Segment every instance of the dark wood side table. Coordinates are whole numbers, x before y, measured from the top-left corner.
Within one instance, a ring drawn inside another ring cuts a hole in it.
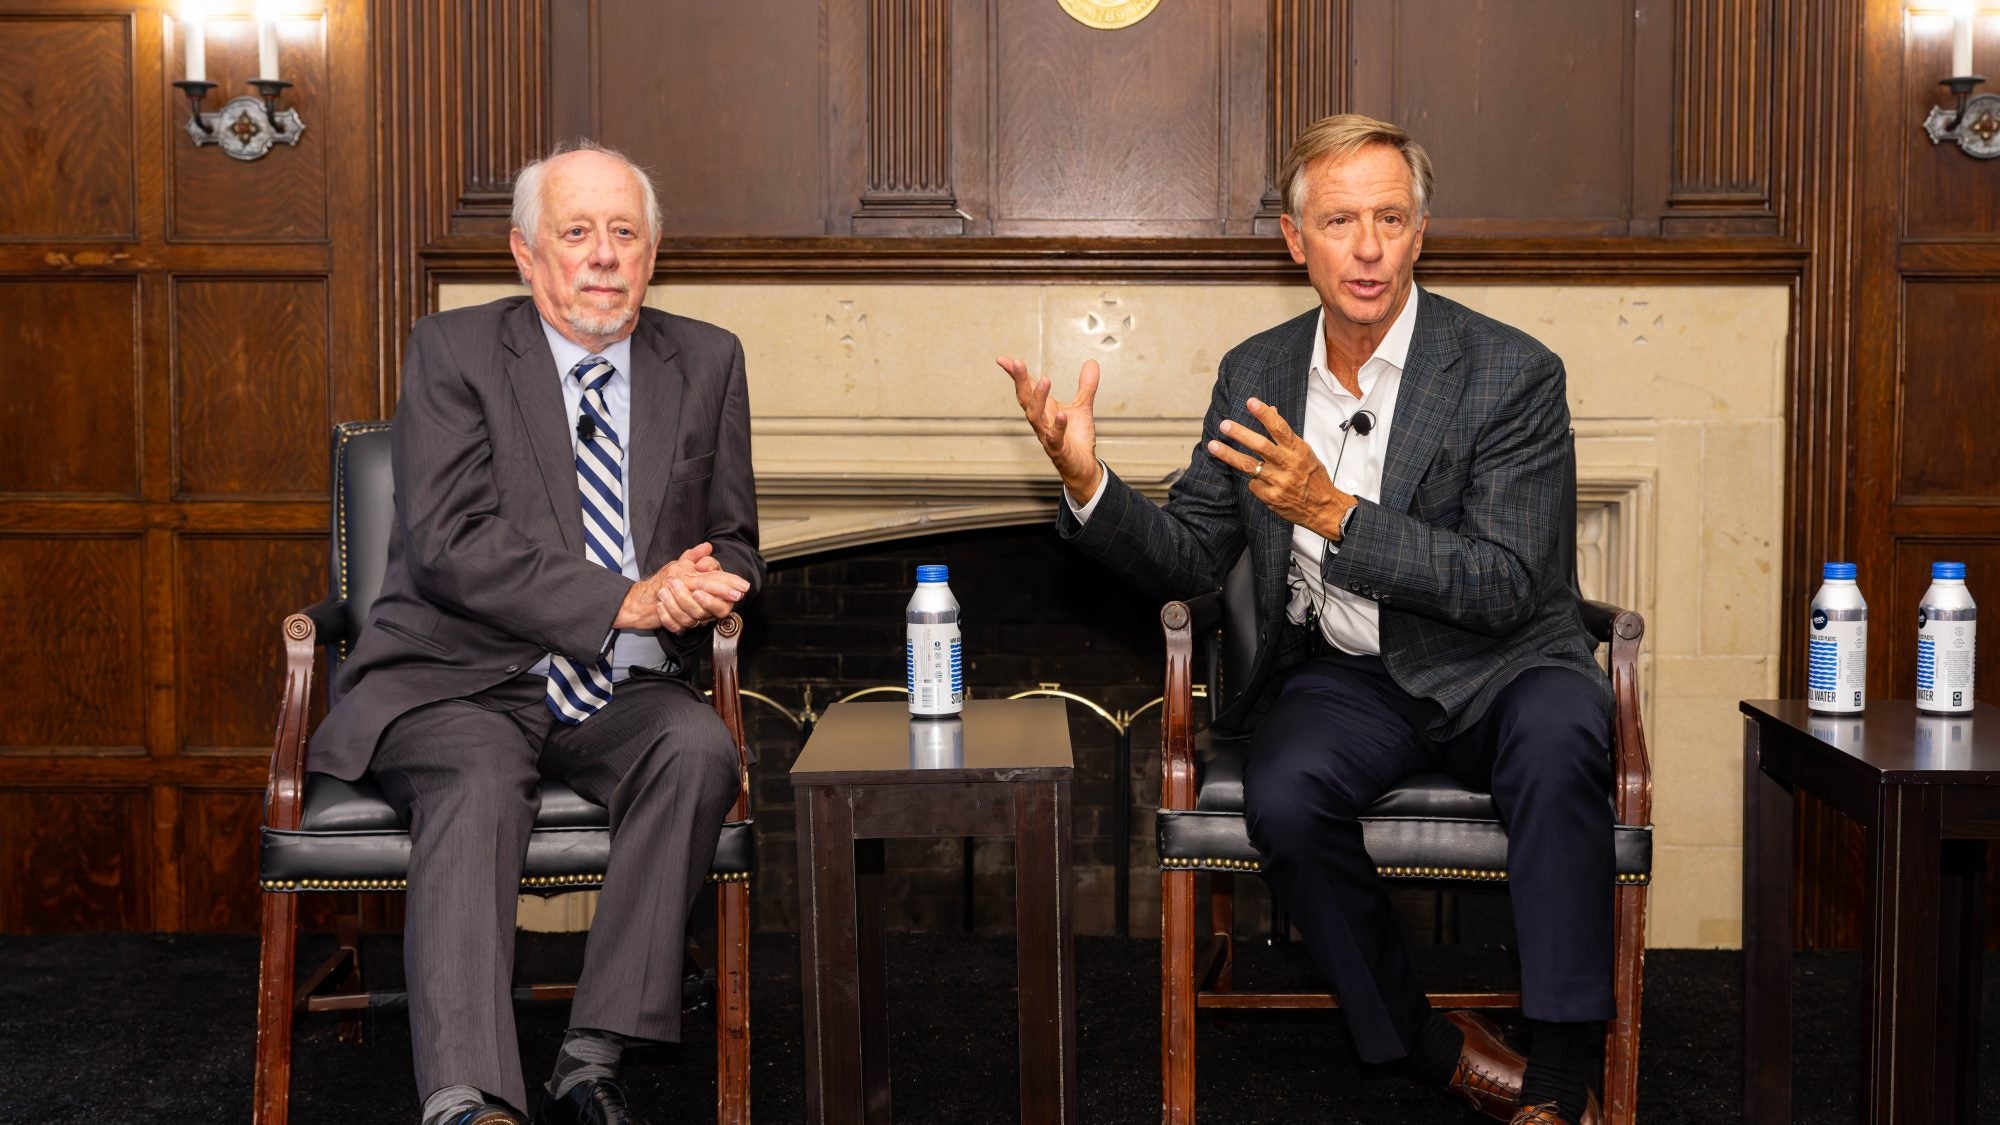
[[[891,1117],[884,996],[884,944],[880,905],[884,838],[1011,835],[1015,840],[1020,1118],[1027,1122],[1075,1122],[1077,1070],[1071,847],[1072,754],[1064,705],[1058,699],[970,700],[960,721],[912,719],[903,701],[839,703],[826,710],[791,771],[797,808],[808,1122],[886,1122]]]
[[[2000,710],[1982,704],[1967,718],[1918,715],[1911,701],[1874,701],[1860,718],[1812,716],[1803,701],[1746,701],[1743,874],[1745,1122],[1791,1122],[1791,957],[1794,946],[1794,791],[1808,792],[1864,826],[1868,921],[1864,934],[1867,1058],[1863,1081],[1863,1120],[1876,1125],[1976,1121],[1983,868],[1987,841],[2000,836]]]

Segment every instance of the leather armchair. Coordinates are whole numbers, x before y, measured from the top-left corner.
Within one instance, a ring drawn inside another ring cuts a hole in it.
[[[259,1125],[283,1125],[288,1116],[292,1021],[296,1012],[340,1011],[343,1039],[359,1039],[363,1010],[400,1005],[401,993],[370,991],[364,985],[355,892],[406,891],[410,837],[369,778],[349,783],[305,768],[316,648],[327,648],[329,682],[364,623],[382,581],[393,510],[388,421],[363,421],[335,426],[332,439],[331,594],[327,600],[285,618],[286,671],[261,831],[262,934],[254,1114]],[[737,743],[743,781],[707,878],[717,888],[716,975],[719,1122],[749,1122],[749,894],[754,844],[748,797],[748,758],[741,717],[736,652],[742,621],[733,614],[712,630],[713,704]],[[545,781],[521,883],[524,893],[558,893],[600,886],[611,848],[607,812],[559,782]],[[299,891],[341,891],[346,905],[335,925],[338,949],[295,987]],[[517,998],[570,999],[573,984],[517,987]]]
[[[1211,717],[1225,705],[1230,684],[1245,682],[1254,656],[1256,626],[1248,558],[1239,561],[1219,591],[1165,605],[1160,613],[1167,653],[1163,711],[1162,797],[1156,825],[1162,874],[1162,1043],[1163,1121],[1193,1122],[1196,1015],[1197,1008],[1331,1008],[1339,999],[1326,993],[1248,993],[1233,989],[1233,877],[1261,869],[1244,820],[1243,774],[1246,741],[1195,732],[1194,666],[1204,661]],[[1645,911],[1651,859],[1650,771],[1639,707],[1638,663],[1645,622],[1639,614],[1578,597],[1578,614],[1593,637],[1610,648],[1609,668],[1615,699],[1613,737],[1616,870],[1614,984],[1619,1016],[1607,1026],[1604,1110],[1614,1125],[1632,1125],[1636,1111]],[[1364,840],[1381,876],[1394,881],[1447,887],[1506,882],[1507,837],[1490,797],[1439,773],[1420,775],[1383,796],[1363,817]],[[1519,1007],[1517,992],[1431,994],[1433,1005],[1460,1008]],[[1207,873],[1209,927],[1205,938],[1197,934],[1197,872]]]

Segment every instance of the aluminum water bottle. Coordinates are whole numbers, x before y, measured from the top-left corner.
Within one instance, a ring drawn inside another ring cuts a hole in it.
[[[1974,699],[1974,661],[1976,630],[1976,606],[1965,585],[1965,564],[1956,562],[1940,562],[1932,564],[1932,583],[1920,603],[1918,624],[1916,709],[1935,714],[1964,714],[1972,711]]]
[[[1854,563],[1832,562],[1823,565],[1823,584],[1812,600],[1808,645],[1808,702],[1810,711],[1825,714],[1858,714],[1864,710],[1866,670],[1867,618],[1865,602],[1856,585],[1857,568]]]
[[[918,585],[906,611],[906,680],[910,713],[915,716],[942,716],[962,713],[964,697],[959,606],[947,586],[948,570],[946,565],[934,564],[917,566]]]

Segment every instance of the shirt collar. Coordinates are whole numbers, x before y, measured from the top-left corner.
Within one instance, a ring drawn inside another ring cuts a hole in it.
[[[1413,284],[1409,299],[1392,324],[1390,329],[1358,374],[1365,398],[1379,368],[1378,360],[1399,374],[1405,369],[1414,334],[1417,308],[1422,290]],[[1310,370],[1314,376],[1324,379],[1340,394],[1347,393],[1332,376],[1328,368],[1324,325],[1326,313],[1323,305],[1315,324],[1314,343]]]
[[[628,335],[616,342],[594,352],[587,350],[564,337],[545,319],[541,319],[541,324],[555,360],[558,377],[566,378],[575,365],[591,355],[600,355],[615,367],[614,382],[622,378],[629,378],[632,336]]]

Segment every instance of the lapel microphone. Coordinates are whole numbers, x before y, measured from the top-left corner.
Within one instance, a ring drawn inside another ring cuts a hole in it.
[[[576,434],[580,443],[588,443],[594,440],[597,431],[592,420],[586,412],[579,415],[576,424]],[[1363,427],[1359,430],[1365,435],[1367,428]]]
[[[1369,435],[1374,425],[1375,419],[1371,412],[1362,409],[1340,424],[1339,429],[1344,432],[1350,429],[1363,436]]]

